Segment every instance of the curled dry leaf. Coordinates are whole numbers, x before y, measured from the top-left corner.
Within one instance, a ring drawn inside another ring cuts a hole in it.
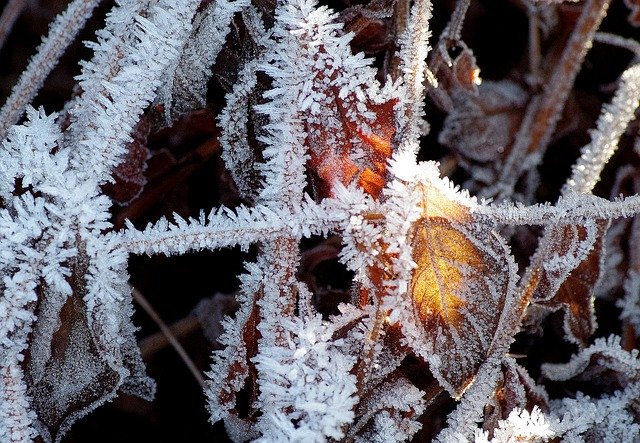
[[[604,237],[610,225],[610,220],[598,220],[589,225],[581,226],[566,225],[550,228],[541,259],[542,266],[537,268],[529,286],[535,288],[532,299],[532,304],[529,309],[527,323],[538,325],[548,312],[560,310],[564,310],[564,331],[567,339],[582,346],[587,344],[596,327],[593,300],[596,286],[600,277],[604,258]]]
[[[513,141],[513,134],[521,122],[527,98],[526,94],[518,84],[508,80],[503,80],[499,82],[485,81],[479,86],[477,96],[464,92],[459,92],[453,96],[455,107],[445,120],[444,127],[439,136],[440,143],[454,150],[464,158],[479,162],[501,162],[506,150]]]
[[[516,408],[532,410],[535,405],[545,412],[549,410],[549,399],[543,387],[537,385],[524,368],[519,365],[512,357],[507,357],[503,360],[501,369],[502,373],[495,393],[490,403],[485,408],[485,416],[483,424],[483,429],[489,431],[497,428],[499,421],[507,419],[512,410]]]
[[[422,190],[422,217],[415,222],[411,236],[413,258],[417,265],[413,273],[410,290],[414,318],[425,346],[414,351],[426,358],[434,375],[453,396],[460,396],[472,382],[478,369],[491,350],[493,339],[503,317],[497,313],[510,310],[513,302],[513,289],[516,278],[515,264],[503,239],[498,235],[490,221],[473,214],[468,206],[452,200],[441,190],[427,184]]]

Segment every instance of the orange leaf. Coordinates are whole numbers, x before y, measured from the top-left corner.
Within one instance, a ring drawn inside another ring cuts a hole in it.
[[[392,153],[391,140],[395,133],[395,122],[394,107],[399,100],[390,94],[381,92],[377,83],[373,76],[355,87],[350,86],[349,78],[356,74],[350,73],[348,68],[333,66],[331,59],[320,58],[314,67],[317,71],[311,88],[314,104],[302,113],[301,119],[305,121],[310,158],[308,165],[317,174],[321,181],[320,193],[322,197],[333,195],[333,187],[335,183],[347,185],[355,181],[370,195],[378,197],[386,181],[386,164]],[[322,65],[319,60],[326,60],[327,66]]]
[[[410,290],[414,321],[420,332],[419,342],[414,345],[414,350],[428,360],[434,375],[453,396],[460,396],[473,380],[478,369],[490,351],[494,335],[498,328],[502,310],[510,308],[515,278],[515,265],[503,240],[497,235],[492,224],[487,220],[472,214],[469,207],[448,197],[444,190],[426,185],[423,194],[423,215],[414,225],[411,235],[413,258],[417,265],[413,272]]]

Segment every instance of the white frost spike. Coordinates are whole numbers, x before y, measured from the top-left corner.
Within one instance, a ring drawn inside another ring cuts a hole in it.
[[[332,325],[324,323],[320,316],[304,319],[296,318],[279,320],[287,346],[264,347],[254,359],[262,381],[259,400],[261,408],[265,412],[258,425],[262,433],[261,442],[298,441],[323,442],[330,438],[338,440],[344,437],[343,427],[354,419],[353,409],[357,403],[356,390],[356,377],[349,373],[355,362],[355,357],[344,353],[341,342],[331,339],[334,332]]]
[[[493,431],[494,435],[490,440],[487,431],[477,430],[475,436],[475,443],[523,443],[527,442],[532,443],[545,442],[556,436],[553,428],[554,420],[547,417],[536,405],[530,413],[526,410],[522,410],[517,408],[511,411],[507,419],[498,421],[498,428]]]

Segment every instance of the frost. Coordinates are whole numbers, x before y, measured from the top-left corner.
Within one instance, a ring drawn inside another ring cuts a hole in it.
[[[334,331],[331,325],[323,324],[320,317],[305,319],[282,319],[283,337],[288,346],[278,346],[265,348],[262,354],[254,358],[262,382],[259,401],[263,410],[268,411],[258,424],[263,436],[258,441],[270,442],[285,441],[305,441],[322,442],[329,438],[339,439],[344,437],[343,427],[354,419],[353,407],[357,404],[355,376],[348,374],[356,361],[355,357],[344,353],[342,342],[330,340]]]
[[[511,411],[507,419],[499,421],[498,426],[493,432],[493,437],[489,439],[486,431],[476,431],[475,440],[476,443],[488,443],[545,442],[556,436],[553,425],[545,415],[536,407],[531,412],[515,409]]]

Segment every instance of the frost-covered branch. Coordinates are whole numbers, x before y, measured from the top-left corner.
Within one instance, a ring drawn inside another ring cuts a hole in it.
[[[10,126],[16,123],[24,113],[26,107],[33,99],[49,74],[57,64],[59,59],[67,48],[73,41],[101,0],[73,0],[64,12],[57,17],[50,27],[49,35],[43,41],[37,50],[36,54],[30,61],[28,66],[21,76],[7,100],[0,110],[0,140],[4,139]]]

